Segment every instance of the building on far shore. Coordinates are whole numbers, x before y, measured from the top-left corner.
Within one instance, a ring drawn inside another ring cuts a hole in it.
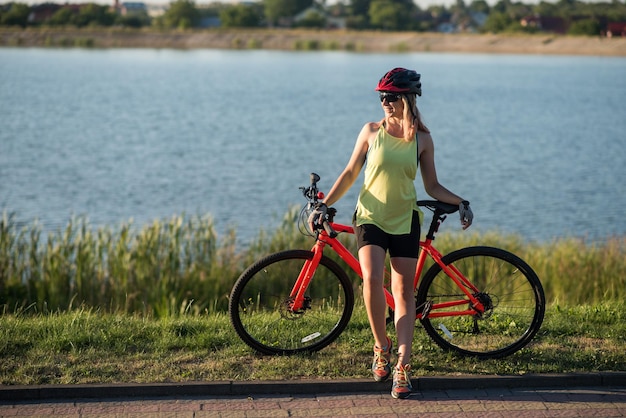
[[[147,13],[147,7],[145,3],[141,2],[120,2],[119,0],[115,0],[112,7],[115,12],[123,16],[127,16],[135,14],[143,14]]]
[[[548,32],[560,34],[566,34],[568,27],[568,22],[564,19],[560,17],[546,17],[538,15],[530,15],[532,16],[527,16],[521,19],[520,24],[524,27],[535,28],[539,30],[544,32]]]
[[[51,18],[54,13],[62,7],[61,5],[53,3],[45,3],[32,6],[27,20],[30,24],[34,24],[41,23]]]
[[[610,38],[613,37],[626,37],[626,22],[611,22],[607,24],[607,27],[606,36]]]
[[[150,3],[146,5],[147,9],[147,14],[152,18],[158,17],[163,15],[166,11],[168,9],[168,5],[164,4],[156,4]]]

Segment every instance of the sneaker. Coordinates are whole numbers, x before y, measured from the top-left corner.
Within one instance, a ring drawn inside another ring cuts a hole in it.
[[[391,358],[392,344],[391,340],[387,336],[387,342],[386,351],[374,345],[374,357],[371,369],[374,377],[374,380],[378,382],[383,382],[387,380],[391,373],[391,369],[390,362]]]
[[[398,399],[404,399],[410,396],[412,389],[410,374],[410,365],[409,364],[405,365],[399,365],[394,368],[392,389],[391,394],[393,398]]]

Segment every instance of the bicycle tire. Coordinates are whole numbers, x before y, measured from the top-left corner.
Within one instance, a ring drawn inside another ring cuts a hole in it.
[[[274,355],[285,355],[303,352],[314,352],[326,347],[336,339],[346,327],[352,314],[354,302],[354,292],[351,281],[338,264],[326,256],[322,257],[306,292],[307,299],[307,308],[298,313],[291,312],[285,308],[289,301],[289,296],[298,275],[305,261],[313,258],[314,252],[303,250],[288,250],[270,255],[258,261],[243,272],[234,285],[229,299],[229,316],[232,324],[239,337],[249,346],[260,353]]]
[[[545,294],[539,278],[529,265],[517,256],[505,250],[491,247],[468,247],[453,252],[441,258],[446,267],[452,264],[457,268],[479,289],[481,301],[491,306],[481,315],[430,317],[435,312],[431,312],[421,322],[429,337],[441,348],[469,356],[481,358],[500,358],[513,354],[528,344],[540,329],[545,313]],[[469,299],[443,270],[438,264],[433,264],[425,274],[420,284],[416,298],[418,314],[429,303],[437,303],[466,298],[468,304],[446,309],[450,311],[471,309]]]

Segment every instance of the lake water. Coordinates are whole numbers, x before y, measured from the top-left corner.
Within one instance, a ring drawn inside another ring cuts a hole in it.
[[[307,185],[310,171],[320,174],[322,188],[328,190],[346,163],[363,123],[383,117],[374,87],[381,74],[398,65],[422,72],[423,94],[418,103],[435,141],[439,182],[471,201],[475,217],[474,230],[512,232],[531,240],[544,241],[575,235],[594,241],[626,233],[626,58],[515,55],[417,54],[363,54],[343,52],[280,52],[276,51],[15,49],[0,48],[0,207],[28,224],[38,219],[46,231],[64,226],[72,215],[85,215],[92,225],[118,225],[132,219],[136,226],[180,214],[212,214],[219,234],[233,226],[243,243],[256,235],[260,229],[273,230],[291,205],[304,203],[297,187]],[[338,204],[339,220],[349,222],[362,177]],[[456,219],[443,229],[460,230]],[[418,178],[418,198],[427,198]]]

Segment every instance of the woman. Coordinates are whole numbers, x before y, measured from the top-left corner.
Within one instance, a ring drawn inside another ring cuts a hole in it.
[[[419,164],[425,191],[434,199],[453,204],[459,205],[463,230],[471,225],[473,216],[468,202],[445,188],[438,182],[434,161],[434,146],[430,133],[422,121],[416,103],[416,95],[421,96],[420,75],[411,69],[395,68],[384,75],[377,85],[384,114],[382,121],[365,123],[359,135],[349,161],[323,201],[319,203],[308,219],[311,224],[321,222],[327,208],[339,200],[350,188],[366,163],[364,182],[359,195],[354,221],[358,247],[358,256],[363,276],[363,294],[369,321],[375,342],[372,372],[376,381],[385,381],[392,374],[391,365],[392,342],[386,333],[386,305],[383,290],[383,283],[386,252],[389,251],[391,267],[391,287],[395,304],[394,321],[397,339],[397,361],[393,371],[393,382],[391,394],[394,398],[406,398],[411,394],[410,361],[415,320],[415,302],[413,284],[419,248],[421,213],[416,204],[416,190],[413,184]]]

